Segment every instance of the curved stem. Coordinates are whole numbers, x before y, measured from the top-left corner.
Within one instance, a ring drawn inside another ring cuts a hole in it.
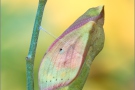
[[[34,90],[34,71],[33,73],[34,69],[33,71],[34,63],[34,61],[36,50],[37,43],[39,34],[39,28],[41,24],[43,13],[45,5],[47,1],[48,0],[39,0],[39,2],[37,12],[35,21],[34,25],[33,32],[31,40],[31,42],[28,55],[26,58],[26,67],[27,81],[27,90]]]

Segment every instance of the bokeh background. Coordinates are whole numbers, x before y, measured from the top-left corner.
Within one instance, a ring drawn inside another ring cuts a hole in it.
[[[105,44],[103,49],[100,53],[95,59],[91,67],[90,73],[86,83],[83,90],[134,90],[134,50],[134,0],[48,0],[46,5],[42,22],[42,27],[51,33],[58,37],[63,31],[67,28],[81,15],[89,8],[94,7],[101,5],[105,5],[105,22],[104,26],[105,32]],[[31,38],[33,26],[35,18],[38,2],[38,0],[1,0],[1,58],[1,90],[26,90],[26,67],[25,58],[27,55]],[[42,58],[47,49],[54,40],[54,38],[43,31],[40,31],[40,34],[38,42],[35,60],[34,72],[35,82],[35,90],[39,90],[38,85],[37,77],[38,71],[39,66]]]

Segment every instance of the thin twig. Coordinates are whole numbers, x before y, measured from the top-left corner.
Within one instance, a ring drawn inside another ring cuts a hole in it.
[[[33,73],[34,69],[33,71],[34,63],[34,61],[36,50],[37,43],[39,34],[39,28],[41,24],[43,13],[45,5],[47,1],[48,0],[39,0],[39,2],[37,12],[35,21],[34,25],[33,32],[31,40],[31,42],[28,55],[26,58],[26,66],[27,80],[27,90],[34,90],[34,71]]]

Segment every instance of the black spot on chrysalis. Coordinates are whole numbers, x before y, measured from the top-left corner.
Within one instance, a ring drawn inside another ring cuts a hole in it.
[[[62,48],[60,48],[60,51],[62,51]]]

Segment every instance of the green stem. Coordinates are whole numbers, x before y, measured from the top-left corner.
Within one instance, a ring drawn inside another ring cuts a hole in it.
[[[34,61],[36,50],[37,43],[39,34],[39,28],[41,24],[43,13],[45,5],[47,1],[48,0],[39,0],[39,2],[37,12],[35,21],[34,25],[33,32],[31,40],[31,42],[28,55],[26,58],[26,66],[27,80],[27,90],[34,90],[34,71],[33,73],[34,69],[33,71],[34,63]]]

